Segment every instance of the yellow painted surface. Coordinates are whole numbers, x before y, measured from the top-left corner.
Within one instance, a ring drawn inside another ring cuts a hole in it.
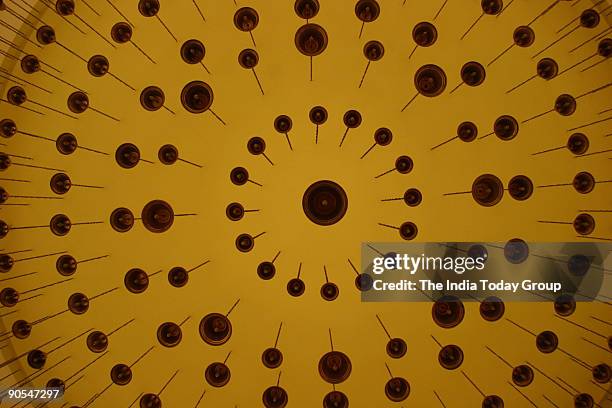
[[[129,364],[153,344],[156,348],[134,368],[134,378],[127,387],[112,386],[92,405],[100,407],[126,407],[142,392],[157,393],[176,370],[180,373],[161,396],[165,408],[193,407],[204,389],[208,390],[200,407],[261,407],[261,393],[276,382],[278,373],[262,366],[260,353],[273,345],[279,323],[284,322],[278,347],[285,353],[280,384],[289,393],[289,407],[316,407],[331,388],[317,373],[318,360],[329,348],[328,329],[332,328],[334,347],[350,356],[354,368],[349,379],[336,387],[348,396],[352,407],[395,407],[384,395],[388,364],[393,374],[408,379],[412,390],[403,407],[439,407],[434,389],[448,407],[479,407],[482,397],[459,371],[463,370],[487,394],[499,394],[510,408],[530,405],[509,383],[511,370],[484,347],[489,346],[514,365],[527,361],[600,401],[605,391],[591,382],[591,373],[558,351],[548,356],[537,351],[533,337],[504,320],[489,324],[479,316],[477,303],[467,303],[465,321],[456,328],[444,331],[431,320],[431,303],[362,304],[347,258],[358,264],[362,242],[399,241],[398,232],[378,225],[413,221],[419,228],[418,241],[505,241],[517,236],[529,242],[572,241],[578,239],[571,225],[538,224],[538,220],[572,221],[580,209],[610,209],[610,184],[598,184],[592,193],[580,196],[571,186],[536,190],[531,199],[520,203],[507,195],[492,209],[478,206],[469,195],[444,197],[444,193],[469,190],[474,179],[481,174],[494,173],[506,184],[516,174],[528,175],[536,185],[570,183],[577,171],[590,171],[597,180],[610,180],[609,153],[576,159],[566,150],[531,157],[531,153],[565,144],[571,128],[610,116],[597,113],[610,108],[610,89],[580,98],[576,114],[566,118],[553,113],[522,125],[518,137],[509,143],[491,137],[468,144],[456,140],[433,152],[429,148],[455,135],[458,123],[468,120],[477,123],[480,136],[490,132],[497,116],[508,114],[522,120],[551,109],[561,93],[579,95],[611,82],[609,61],[581,74],[589,62],[547,83],[539,77],[509,95],[504,92],[536,73],[534,54],[560,36],[557,31],[587,6],[562,3],[533,24],[537,42],[527,50],[515,47],[488,69],[484,85],[449,93],[460,81],[460,67],[471,59],[485,65],[511,43],[513,29],[530,21],[551,2],[518,0],[498,18],[486,15],[462,42],[458,39],[481,12],[478,0],[451,0],[434,23],[440,35],[436,45],[412,52],[411,30],[417,22],[431,21],[443,1],[382,1],[380,19],[366,25],[361,39],[353,1],[322,1],[320,14],[311,21],[325,28],[330,39],[326,51],[313,59],[314,81],[309,80],[309,59],[297,51],[293,35],[304,22],[294,14],[293,1],[240,1],[258,11],[261,21],[253,33],[260,58],[256,71],[266,92],[262,97],[252,74],[237,64],[240,50],[254,47],[248,34],[237,30],[232,22],[236,7],[232,1],[198,1],[207,20],[203,22],[191,1],[162,1],[161,18],[179,40],[177,44],[156,19],[141,17],[134,1],[114,1],[135,25],[133,40],[158,63],[153,65],[129,43],[110,47],[74,17],[67,17],[88,32],[84,36],[37,1],[41,19],[55,28],[58,41],[86,59],[100,53],[110,58],[110,71],[138,90],[134,92],[113,79],[90,77],[84,63],[55,44],[38,48],[17,38],[19,46],[62,71],[61,78],[87,91],[92,107],[121,119],[118,123],[89,110],[74,120],[26,103],[43,116],[0,102],[0,117],[14,119],[20,130],[54,139],[63,132],[74,133],[82,146],[110,153],[108,157],[81,150],[70,156],[59,155],[52,142],[20,135],[3,141],[7,153],[32,157],[33,164],[66,170],[74,183],[101,186],[100,190],[75,187],[60,200],[9,200],[30,206],[1,206],[0,218],[13,227],[47,224],[53,215],[65,212],[73,222],[104,221],[101,225],[75,225],[67,237],[55,237],[48,229],[12,230],[0,244],[5,252],[33,249],[15,259],[67,250],[78,260],[106,255],[110,257],[80,265],[73,281],[43,290],[43,296],[18,304],[16,313],[2,318],[3,333],[18,319],[32,321],[65,309],[68,295],[81,291],[90,297],[115,287],[120,289],[93,301],[85,316],[67,313],[35,326],[29,339],[3,341],[6,360],[60,335],[57,345],[91,328],[108,332],[135,317],[135,322],[110,337],[109,353],[82,373],[86,376],[67,391],[66,401],[79,406],[110,384],[109,370],[118,362]],[[606,339],[557,319],[550,303],[506,304],[506,317],[535,332],[552,329],[559,335],[561,348],[592,365],[611,361]],[[301,202],[306,187],[320,179],[334,180],[346,190],[350,207],[342,221],[331,227],[318,227],[305,217]],[[170,231],[157,236],[138,223],[128,234],[115,233],[107,221],[115,207],[128,207],[138,216],[146,203],[156,198],[169,202],[177,213],[198,213],[196,217],[178,217]],[[40,72],[27,76],[10,59],[2,59],[2,68],[52,91],[51,95],[27,85],[28,98],[68,113],[66,98],[75,90]],[[37,275],[1,283],[23,291],[60,280],[53,256],[17,263],[8,276],[37,271]],[[415,93],[413,75],[420,66],[431,63],[441,66],[449,79],[445,94],[434,98],[419,97],[404,113],[399,111]],[[595,40],[572,54],[567,51],[610,26],[604,19],[595,30],[580,29],[546,52],[563,69],[595,52]],[[49,196],[51,171],[13,166],[0,176],[27,180],[31,183],[0,182],[10,194]],[[50,355],[47,367],[69,355],[70,359],[33,382],[40,387],[51,377],[68,377],[95,357],[80,339]],[[238,298],[240,302],[230,316],[234,331],[230,342],[218,348],[201,341],[197,329],[201,317],[212,312],[226,313]],[[214,91],[213,110],[228,124],[224,126],[209,113],[191,115],[180,104],[181,89],[192,80],[206,81]],[[562,408],[573,406],[571,396],[537,372],[534,383],[521,391],[539,406],[548,406],[544,394]],[[610,305],[581,303],[570,319],[608,337],[610,326],[591,317],[611,321]],[[102,16],[98,17],[79,1],[76,13],[106,36],[121,17],[103,0],[88,1]],[[203,372],[209,363],[223,360],[230,350],[231,382],[218,390],[205,383]],[[460,370],[446,371],[437,362],[438,347],[431,335],[442,343],[461,345],[466,359]],[[182,322],[187,317],[180,346],[168,350],[157,343],[155,332],[163,321]],[[208,75],[201,65],[186,65],[179,56],[180,44],[194,37],[205,43]],[[146,112],[139,104],[140,91],[151,84],[162,88],[171,111]],[[123,285],[124,274],[135,266],[156,274],[145,293],[133,296]],[[140,148],[144,161],[132,170],[121,169],[113,158],[117,146],[130,141]],[[374,315],[379,314],[393,336],[406,339],[409,353],[400,360],[391,360],[384,351],[387,338]],[[172,266],[194,267],[207,259],[212,262],[193,273],[186,288],[172,288],[165,277]],[[361,90],[357,87],[367,62],[361,49],[372,38],[383,43],[386,55],[371,65]],[[610,121],[585,128],[593,152],[609,148]],[[202,164],[202,169],[183,163],[164,167],[156,157],[160,145],[176,144],[183,159]],[[416,209],[380,199],[398,197],[409,187],[420,188],[425,199]],[[350,131],[342,149],[337,147],[344,131],[342,115],[353,108],[363,115],[363,125]],[[392,168],[399,155],[411,155],[416,166],[408,176],[393,173],[375,180],[374,176]],[[307,113],[317,104],[327,108],[330,118],[320,129],[318,145]],[[325,302],[318,293],[324,278],[323,264],[341,292],[336,302]],[[394,140],[388,147],[377,147],[361,160],[379,126],[392,129]],[[273,165],[248,153],[246,143],[252,136],[263,136]],[[281,250],[274,280],[260,281],[255,270],[260,261],[269,260]],[[293,152],[272,124],[281,113],[291,116]],[[296,275],[301,261],[306,295],[294,299],[286,293],[286,282]],[[235,200],[249,209],[260,209],[234,224],[225,217],[225,207]],[[252,179],[264,185],[233,186],[228,175],[235,166],[246,166]],[[237,235],[263,233],[251,253],[238,253],[233,242]],[[593,236],[612,238],[610,215],[600,213]],[[23,358],[6,373],[21,367],[17,380],[32,372]],[[35,33],[21,25],[26,36],[35,41]],[[17,25],[4,11],[1,19]],[[2,98],[12,83],[3,82]],[[15,36],[2,28],[3,38]],[[594,347],[584,337],[606,349]]]

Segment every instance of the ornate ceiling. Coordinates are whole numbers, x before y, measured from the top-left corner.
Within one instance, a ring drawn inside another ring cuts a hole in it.
[[[401,406],[437,407],[512,406],[589,406],[587,394],[603,408],[610,377],[610,291],[606,283],[598,300],[578,303],[573,313],[550,301],[505,304],[504,315],[489,321],[481,303],[465,301],[461,324],[446,329],[433,320],[434,303],[363,303],[355,283],[364,242],[508,241],[517,237],[528,242],[611,241],[610,214],[610,6],[608,1],[413,1],[260,1],[140,1],[114,0],[62,1],[2,0],[2,79],[0,169],[2,242],[1,307],[2,387],[66,385],[63,407],[220,407],[287,406],[372,407]]]

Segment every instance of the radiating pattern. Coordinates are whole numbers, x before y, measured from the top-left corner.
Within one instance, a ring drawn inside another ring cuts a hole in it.
[[[59,404],[33,403],[37,407],[285,407],[398,407],[609,406],[611,336],[609,268],[600,297],[584,303],[566,295],[536,303],[505,303],[485,298],[463,303],[444,298],[420,303],[361,303],[360,293],[373,283],[360,269],[362,243],[399,241],[606,242],[612,240],[611,205],[610,6],[609,1],[568,0],[393,0],[298,0],[294,2],[219,0],[7,0],[0,2],[1,99],[0,104],[0,335],[2,387],[65,387],[65,399]],[[12,401],[1,406],[25,407],[27,403]]]

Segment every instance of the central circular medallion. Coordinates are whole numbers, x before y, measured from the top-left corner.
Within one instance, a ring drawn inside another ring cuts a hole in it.
[[[348,199],[346,194],[342,187],[336,183],[328,180],[322,180],[314,183],[309,187],[304,194],[302,202],[304,212],[308,218],[314,223],[318,225],[327,226],[332,225],[340,221],[344,216],[348,208]]]

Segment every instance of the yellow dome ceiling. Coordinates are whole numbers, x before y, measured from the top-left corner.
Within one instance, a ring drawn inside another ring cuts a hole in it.
[[[609,284],[604,284],[599,300],[579,303],[571,316],[561,316],[550,301],[506,304],[503,317],[489,322],[478,302],[465,302],[464,320],[452,329],[441,327],[432,318],[432,303],[362,303],[356,283],[363,242],[507,241],[518,237],[528,242],[611,241],[610,217],[610,6],[608,1],[372,1],[230,1],[12,0],[2,2],[2,77],[0,181],[1,258],[2,388],[66,385],[62,404],[68,407],[283,407],[340,407],[439,407],[557,406],[609,406],[610,323]],[[549,354],[544,346],[558,338],[558,349]]]

